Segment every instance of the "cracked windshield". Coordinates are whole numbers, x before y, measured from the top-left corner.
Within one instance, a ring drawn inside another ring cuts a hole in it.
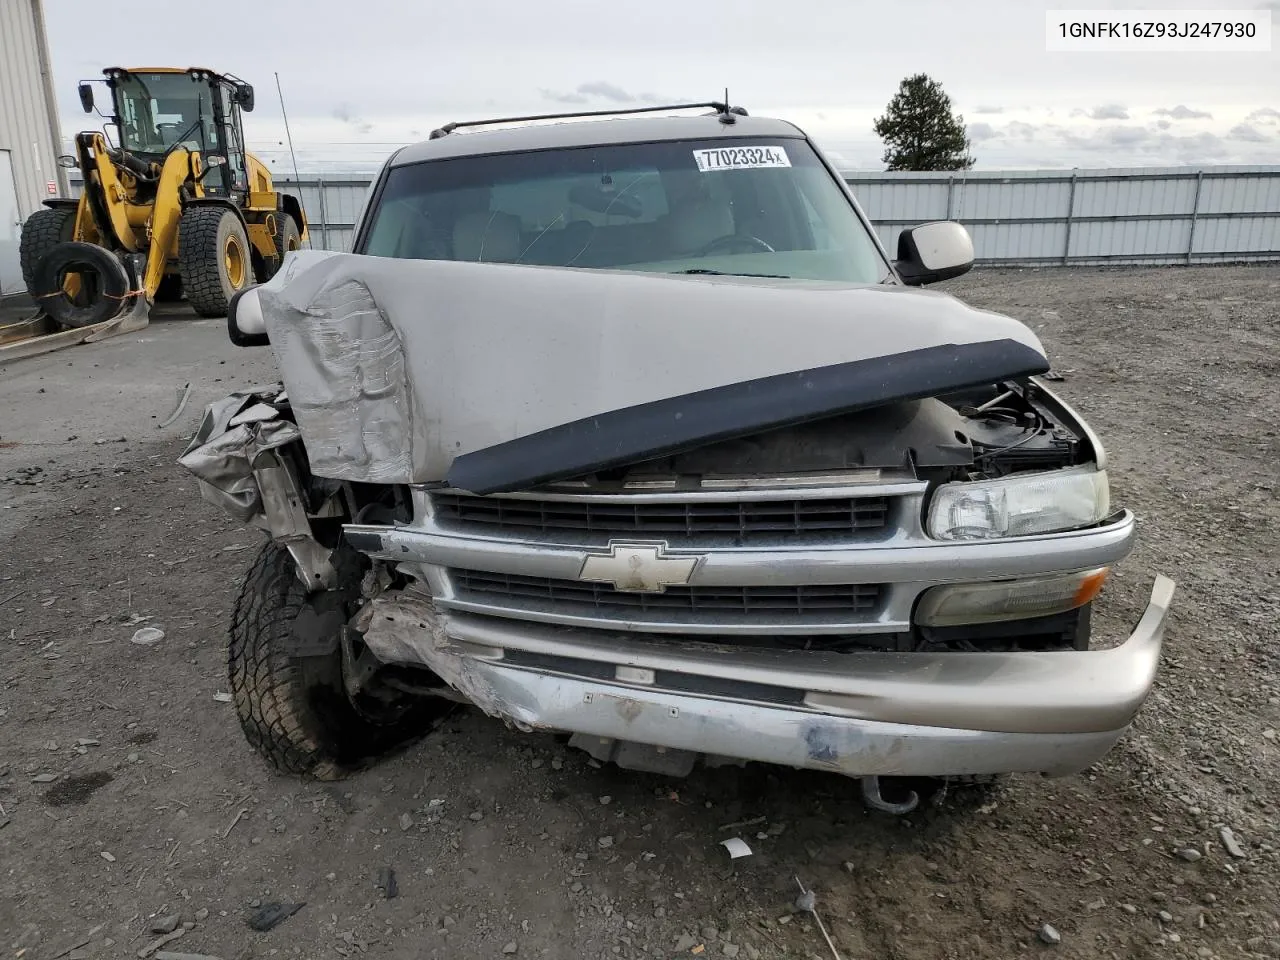
[[[383,257],[496,262],[691,274],[719,274],[874,283],[886,276],[886,265],[842,189],[804,140],[741,138],[624,145],[480,156],[426,162],[392,169],[364,252]]]

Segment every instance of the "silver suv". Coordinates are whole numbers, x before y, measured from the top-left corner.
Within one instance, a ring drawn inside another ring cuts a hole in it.
[[[892,261],[840,177],[805,134],[790,124],[712,103],[709,114],[520,124],[461,133],[455,124],[389,158],[370,192],[349,254],[296,252],[272,281],[237,297],[228,323],[233,341],[272,347],[283,383],[215,403],[183,459],[207,498],[271,535],[243,584],[231,628],[230,677],[247,738],[281,770],[335,776],[425,729],[450,700],[462,700],[521,730],[559,732],[600,760],[679,776],[698,762],[760,761],[861,777],[867,801],[883,809],[909,810],[914,794],[888,800],[878,778],[1076,772],[1102,757],[1125,731],[1153,684],[1173,583],[1158,577],[1147,612],[1125,643],[1090,650],[1090,611],[1111,567],[1132,549],[1136,520],[1110,503],[1103,447],[1082,419],[1036,377],[1050,368],[1038,338],[1019,322],[916,287],[962,274],[974,261],[967,232],[949,221],[903,231]]]

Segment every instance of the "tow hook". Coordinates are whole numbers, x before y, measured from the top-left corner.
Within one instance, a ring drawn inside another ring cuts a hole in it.
[[[883,798],[880,787],[879,776],[866,776],[860,778],[863,800],[867,807],[874,810],[895,815],[906,815],[915,810],[919,804],[919,795],[914,791],[910,791],[903,802],[892,802]]]

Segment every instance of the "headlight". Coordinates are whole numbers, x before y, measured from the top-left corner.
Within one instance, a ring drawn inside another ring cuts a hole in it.
[[[978,540],[1062,531],[1088,526],[1102,520],[1110,512],[1109,487],[1106,472],[1087,466],[1043,472],[1018,474],[997,480],[943,484],[934,492],[930,507],[927,527],[930,537],[946,540]]]

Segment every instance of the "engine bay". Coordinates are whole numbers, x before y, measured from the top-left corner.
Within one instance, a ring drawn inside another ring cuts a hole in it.
[[[1094,456],[1087,437],[1056,405],[1045,402],[1033,380],[997,383],[939,397],[907,401],[711,444],[661,458],[601,472],[579,480],[601,489],[661,477],[696,483],[703,478],[794,476],[813,472],[870,469],[903,471],[934,483],[997,478],[1019,471],[1056,469],[1086,462]]]

